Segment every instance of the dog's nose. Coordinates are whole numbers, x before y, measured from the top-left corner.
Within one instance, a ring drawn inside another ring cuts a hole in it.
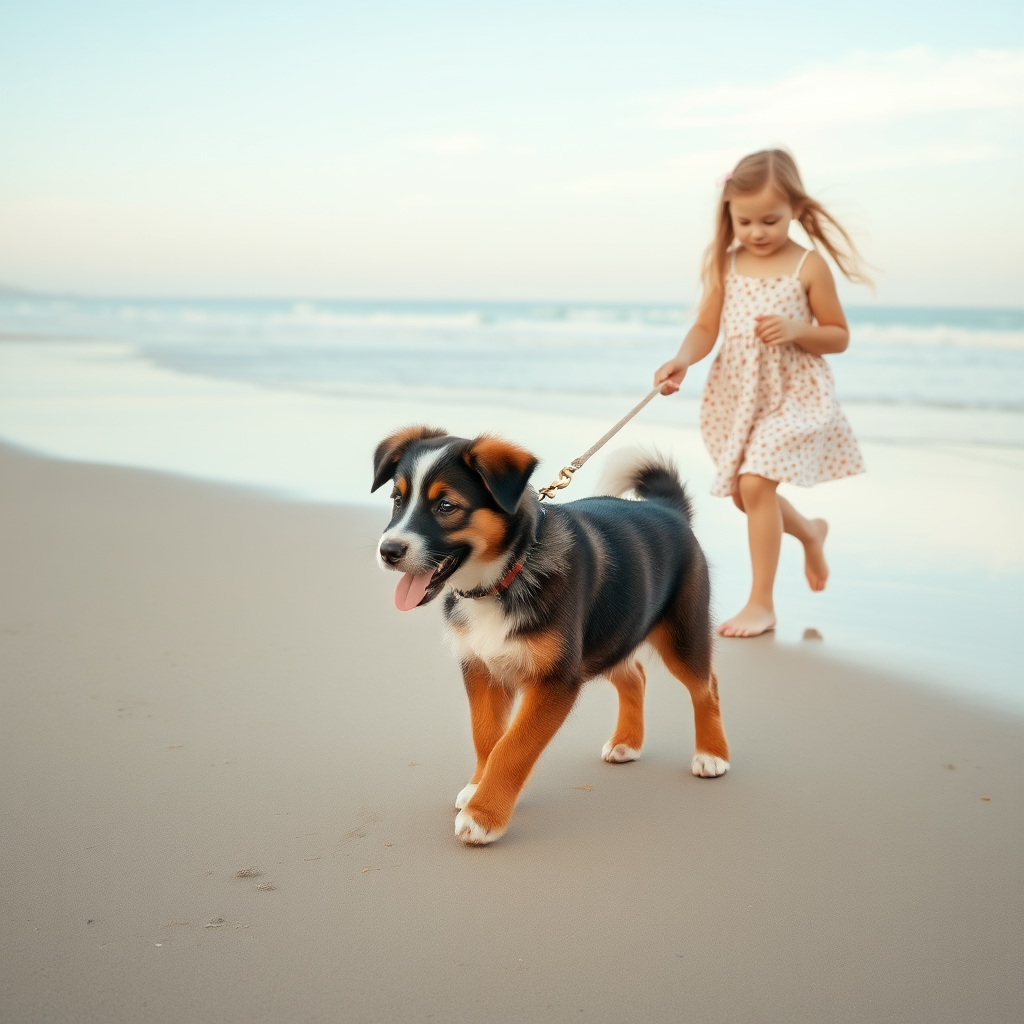
[[[390,565],[395,565],[404,557],[408,550],[408,544],[396,539],[389,539],[381,543],[380,548],[380,553],[383,560]]]

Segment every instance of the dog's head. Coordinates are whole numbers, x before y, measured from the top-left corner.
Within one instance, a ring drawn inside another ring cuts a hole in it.
[[[395,592],[395,604],[401,611],[427,604],[439,594],[448,580],[467,590],[480,585],[499,573],[503,565],[501,557],[507,548],[516,511],[537,461],[531,453],[507,441],[487,434],[472,440],[454,437],[437,428],[417,426],[398,431],[383,440],[375,450],[373,491],[393,480],[393,515],[377,546],[380,567],[404,573]]]

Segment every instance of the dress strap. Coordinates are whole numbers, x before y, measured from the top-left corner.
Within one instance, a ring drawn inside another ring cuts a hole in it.
[[[735,275],[736,253],[736,248],[731,249],[731,256],[730,273]]]
[[[798,277],[803,264],[810,252],[810,249],[804,251],[791,277]]]

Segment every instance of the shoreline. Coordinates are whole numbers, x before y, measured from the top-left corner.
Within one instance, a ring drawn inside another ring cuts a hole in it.
[[[454,837],[451,801],[473,766],[467,712],[458,671],[440,642],[436,608],[399,616],[373,554],[381,514],[360,508],[295,503],[155,473],[40,459],[1,446],[0,620],[3,851],[10,884],[0,934],[0,1006],[12,1020],[194,1021],[451,1019],[471,1013],[496,1021],[622,1020],[733,1022],[1008,1021],[1020,1017],[1024,849],[1024,721],[830,657],[824,648],[763,638],[718,644],[717,666],[734,768],[720,781],[689,776],[693,716],[684,690],[650,659],[646,749],[636,764],[605,765],[598,754],[614,720],[614,689],[595,680],[541,760],[505,838],[485,850],[463,848]]]
[[[49,301],[78,301],[90,303],[133,302],[158,304],[194,302],[200,304],[243,305],[321,304],[357,307],[363,306],[380,307],[402,306],[445,309],[472,307],[509,308],[556,308],[643,309],[688,312],[694,308],[695,300],[658,299],[558,298],[532,298],[528,297],[480,298],[450,297],[413,298],[396,296],[263,295],[244,295],[169,293],[92,293],[27,289],[0,284],[0,300],[13,303],[36,300]],[[1001,304],[979,304],[869,303],[843,302],[844,309],[858,313],[891,312],[967,315],[983,313],[1014,318],[1018,322],[1024,319],[1024,307]]]

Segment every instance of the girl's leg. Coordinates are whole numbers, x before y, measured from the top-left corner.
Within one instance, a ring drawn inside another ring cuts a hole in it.
[[[783,515],[776,492],[778,482],[751,474],[745,474],[739,477],[740,498],[748,518],[748,533],[753,577],[750,597],[745,607],[735,616],[719,625],[718,631],[722,636],[739,637],[756,636],[773,628],[776,621],[772,596],[783,531]]]
[[[785,497],[777,496],[783,519],[783,531],[799,540],[804,547],[805,559],[805,573],[812,591],[819,592],[824,589],[829,572],[823,549],[828,530],[828,522],[822,518],[808,519],[801,515]],[[739,491],[733,493],[733,501],[741,511],[746,511]]]
[[[805,573],[812,592],[821,592],[825,587],[828,576],[828,568],[824,555],[823,547],[828,531],[828,522],[820,518],[809,520],[803,516],[782,496],[777,497],[783,517],[784,531],[800,540],[804,548],[805,556]]]

